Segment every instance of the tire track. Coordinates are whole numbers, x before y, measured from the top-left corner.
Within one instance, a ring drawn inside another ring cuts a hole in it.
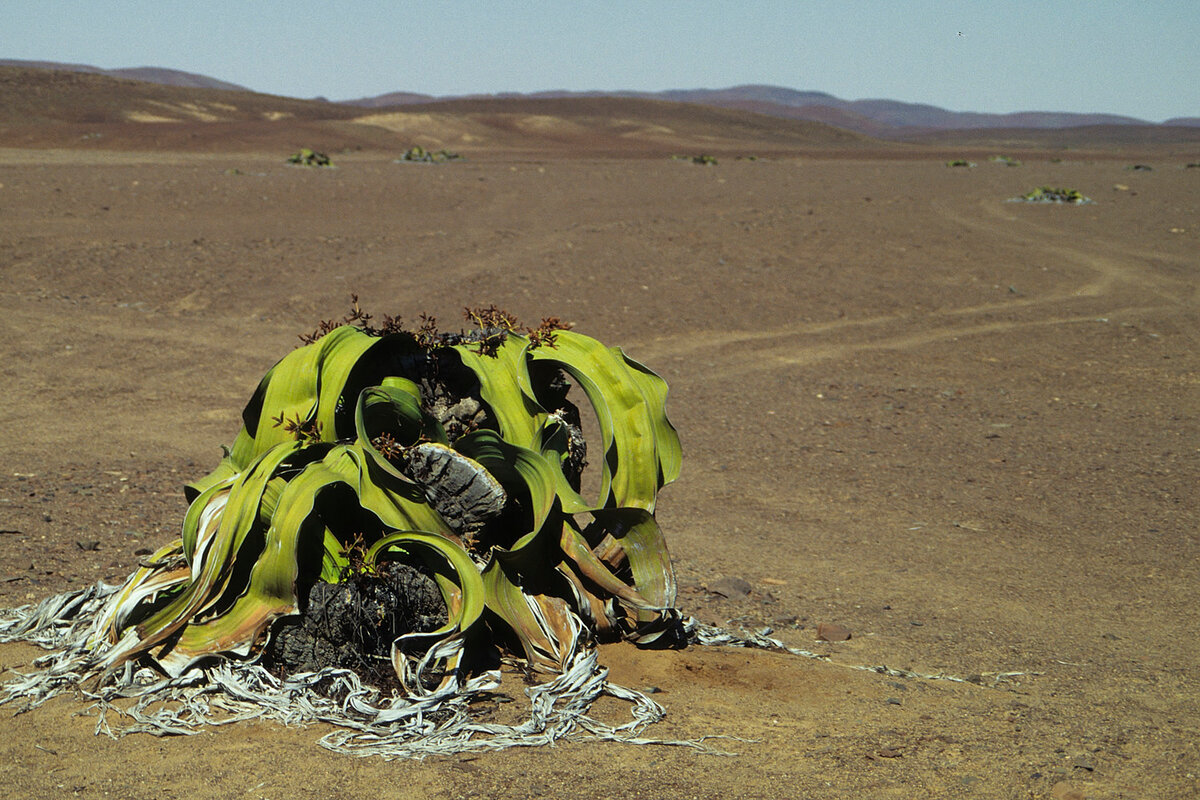
[[[1139,263],[1149,255],[1180,263],[1181,259],[1163,254],[1135,251],[1117,242],[1093,240],[1093,244],[1107,253],[1121,253],[1125,258],[1117,258],[1065,244],[1056,244],[1051,241],[1065,235],[1063,230],[1041,223],[1028,221],[1009,214],[992,202],[980,200],[979,207],[985,216],[995,220],[990,222],[985,218],[965,216],[940,203],[933,203],[932,208],[943,217],[960,226],[1010,242],[1028,245],[1031,240],[1028,231],[1036,232],[1040,237],[1038,248],[1068,262],[1092,271],[1097,278],[1078,288],[1071,296],[1100,297],[1109,294],[1121,284],[1153,292],[1161,298],[1175,304],[1192,303],[1200,296],[1200,286],[1162,276],[1149,267]]]
[[[741,331],[692,331],[654,339],[637,348],[639,356],[657,361],[705,352],[712,361],[715,378],[848,357],[858,353],[885,350],[906,351],[962,337],[994,335],[1015,331],[1089,322],[1116,314],[1173,311],[1197,298],[1197,289],[1186,282],[1164,277],[1137,262],[1137,258],[1119,258],[1074,246],[1051,241],[1064,233],[1044,225],[1026,222],[985,201],[981,201],[982,218],[965,215],[937,203],[933,210],[952,223],[995,240],[1030,248],[1091,272],[1087,281],[1032,297],[944,309],[921,315],[899,314],[788,325],[765,330]],[[1126,286],[1135,293],[1150,292],[1153,305],[1138,304],[1065,315],[1062,304],[1081,299],[1111,298]],[[1129,249],[1098,240],[1095,245],[1109,252],[1127,253]],[[1023,318],[981,321],[977,318],[999,313]],[[817,341],[805,342],[808,337],[822,337]],[[849,337],[853,341],[830,341]]]

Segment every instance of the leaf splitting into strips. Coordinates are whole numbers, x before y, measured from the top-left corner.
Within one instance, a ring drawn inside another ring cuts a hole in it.
[[[600,639],[606,638],[617,630],[619,621],[615,613],[614,601],[604,599],[585,586],[583,579],[572,564],[564,559],[555,569],[566,581],[573,595],[576,610]]]
[[[417,531],[397,531],[382,538],[366,553],[367,565],[375,565],[393,550],[411,554],[415,551],[435,573],[447,607],[447,622],[434,631],[409,633],[397,638],[392,647],[392,662],[401,683],[411,695],[425,695],[422,677],[432,667],[441,668],[450,673],[457,671],[464,651],[465,637],[481,616],[484,608],[484,585],[475,562],[461,546],[439,535]],[[414,645],[423,650],[423,657],[415,660],[409,653]]]
[[[649,602],[650,606],[643,608],[635,607],[639,629],[630,637],[637,642],[647,644],[658,638],[670,625],[678,615],[674,609],[677,591],[675,576],[664,536],[653,515],[642,508],[619,508],[592,512],[595,522],[618,542],[624,552],[638,594]]]
[[[633,608],[651,611],[666,611],[668,607],[654,603],[638,592],[636,588],[627,584],[615,575],[594,553],[572,519],[568,518],[564,521],[560,543],[564,553],[580,574],[606,593],[617,598],[623,603]]]
[[[252,568],[245,589],[225,612],[211,619],[186,625],[169,650],[157,657],[160,664],[172,676],[180,675],[198,659],[214,653],[246,657],[273,619],[299,611],[295,585],[299,574],[298,560],[301,540],[321,535],[325,527],[316,510],[326,489],[346,482],[319,462],[306,466],[282,491],[265,537],[264,547]]]
[[[494,545],[491,551],[491,559],[483,571],[487,607],[514,631],[531,665],[541,671],[560,671],[569,653],[568,645],[578,636],[578,622],[570,606],[564,598],[574,594],[565,577],[554,571],[553,566],[561,562],[562,554],[557,542],[561,520],[551,515],[541,527],[522,536],[508,549]]]
[[[236,482],[236,476],[209,487],[191,503],[185,515],[181,537],[182,553],[187,561],[197,573],[204,561],[204,552],[215,536],[218,530],[233,487]]]
[[[152,601],[159,595],[190,580],[191,571],[182,558],[182,542],[176,539],[152,554],[146,565],[141,566],[130,575],[122,586],[107,599],[105,605],[97,615],[88,644],[93,648],[118,641],[121,632],[130,624],[131,617],[143,601]],[[168,566],[177,561],[179,566]]]
[[[220,517],[220,525],[194,579],[180,594],[129,631],[118,644],[105,653],[102,663],[106,674],[128,659],[160,644],[188,622],[205,606],[222,593],[221,579],[228,579],[230,565],[250,531],[257,523],[259,504],[266,485],[282,463],[300,448],[295,442],[276,447],[261,456],[256,463],[238,477],[230,488],[228,501]]]
[[[555,596],[534,592],[528,587],[522,585],[517,573],[500,558],[494,558],[482,572],[488,609],[506,624],[517,637],[531,667],[542,672],[560,673],[572,650],[579,633],[578,620],[564,599]]]

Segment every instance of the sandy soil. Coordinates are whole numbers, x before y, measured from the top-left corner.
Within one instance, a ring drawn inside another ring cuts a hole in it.
[[[670,715],[648,733],[665,738],[739,737],[715,743],[736,755],[589,743],[415,763],[336,757],[314,744],[323,731],[246,723],[177,739],[95,737],[85,702],[67,697],[20,717],[0,708],[0,782],[9,797],[244,798],[572,797],[577,798],[1182,798],[1200,793],[1200,614],[1197,610],[1200,321],[1200,173],[1165,155],[1152,172],[1126,172],[1124,162],[1023,157],[1024,166],[953,169],[907,150],[903,159],[793,157],[704,167],[661,159],[480,159],[434,167],[391,164],[390,156],[340,156],[333,171],[286,167],[277,156],[0,151],[0,366],[7,399],[0,412],[6,447],[0,481],[0,605],[16,605],[130,571],[139,550],[166,542],[183,519],[182,482],[208,472],[237,431],[239,411],[262,373],[322,317],[341,317],[353,291],[376,313],[434,314],[451,327],[463,306],[497,304],[530,321],[557,314],[656,369],[671,383],[669,411],[685,442],[684,474],[661,495],[659,513],[682,580],[681,606],[707,622],[773,628],[788,644],[830,654],[832,663],[766,652],[711,648],[661,653],[607,645],[600,655],[620,683],[656,688]],[[1045,183],[1078,188],[1098,202],[1080,208],[1011,204],[1005,200]],[[894,678],[848,667],[880,664],[966,678],[971,682]],[[0,669],[23,669],[37,651],[16,644],[0,648]],[[849,627],[849,642],[814,642],[821,622]]]

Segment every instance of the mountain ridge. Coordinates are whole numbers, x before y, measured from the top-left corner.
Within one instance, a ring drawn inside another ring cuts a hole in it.
[[[1171,126],[1200,127],[1200,117],[1184,116],[1157,122],[1124,115],[1099,112],[1090,113],[1035,110],[1008,112],[953,111],[931,104],[880,98],[846,100],[822,91],[797,89],[765,84],[742,84],[720,89],[669,89],[655,92],[627,90],[550,90],[530,92],[474,93],[462,95],[438,95],[402,90],[371,96],[335,101],[336,105],[374,109],[472,100],[563,99],[608,97],[664,100],[735,109],[788,119],[820,122],[875,137],[904,139],[923,132],[1004,128],[1055,129],[1103,125]],[[179,87],[251,91],[246,87],[198,74],[157,67],[107,69],[81,64],[0,59],[0,66],[7,66],[94,73]]]
[[[669,100],[745,110],[792,119],[804,119],[838,125],[872,136],[886,136],[890,131],[911,133],[915,130],[963,130],[1001,128],[1055,129],[1103,125],[1193,125],[1200,121],[1185,117],[1158,123],[1125,115],[1035,110],[999,113],[949,110],[938,106],[883,98],[844,100],[825,92],[758,84],[747,84],[721,89],[673,89],[656,92],[626,91],[588,91],[554,90],[526,93],[473,94],[458,96],[436,96],[400,92],[340,101],[345,104],[367,107],[462,100],[589,97],[606,96]]]

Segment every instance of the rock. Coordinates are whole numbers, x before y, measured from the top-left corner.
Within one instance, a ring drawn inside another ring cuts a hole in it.
[[[817,629],[817,639],[821,641],[834,642],[846,641],[852,638],[852,632],[847,628],[838,624],[826,623],[819,623]]]
[[[1071,765],[1076,769],[1084,770],[1088,772],[1093,772],[1095,768],[1094,764],[1090,758],[1086,755],[1079,755],[1074,758]]]
[[[1052,787],[1050,796],[1055,800],[1086,800],[1085,795],[1082,790],[1072,787],[1070,783],[1066,781],[1059,781]]]
[[[746,597],[749,596],[752,590],[752,585],[747,581],[738,577],[724,577],[707,587],[708,592],[728,598]]]

